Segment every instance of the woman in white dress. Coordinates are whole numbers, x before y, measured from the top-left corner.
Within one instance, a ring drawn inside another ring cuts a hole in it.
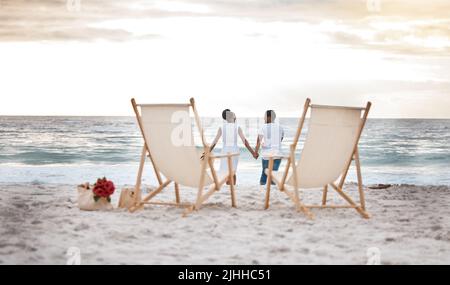
[[[225,109],[222,113],[223,122],[223,126],[218,129],[216,136],[211,146],[210,152],[214,149],[218,142],[222,136],[223,147],[222,145],[222,154],[233,153],[239,152],[239,148],[237,142],[239,136],[242,141],[251,154],[255,157],[255,152],[248,142],[241,128],[237,125],[236,120],[236,115],[228,109]],[[228,170],[228,162],[226,158],[222,158],[221,161],[220,171],[227,172]],[[233,170],[236,171],[238,163],[239,157],[235,156],[232,160],[233,164]],[[234,175],[234,184],[236,184],[236,175]],[[228,186],[231,181],[227,181]]]

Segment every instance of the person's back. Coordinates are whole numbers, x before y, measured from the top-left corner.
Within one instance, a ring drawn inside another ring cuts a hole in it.
[[[265,160],[269,157],[274,156],[281,155],[282,151],[282,144],[281,144],[284,134],[283,128],[276,122],[270,122],[272,123],[267,123],[263,125],[258,134],[261,140],[262,151],[261,155]]]
[[[222,128],[222,133],[223,151],[224,153],[231,152],[237,152],[238,150],[237,140],[239,127],[237,125],[235,121],[229,122],[224,120]]]
[[[255,158],[259,157],[257,156],[260,147],[262,147],[262,153],[261,151],[262,161],[262,172],[260,180],[260,185],[265,185],[267,181],[267,176],[265,173],[265,169],[267,169],[269,165],[269,159],[272,158],[274,159],[273,170],[278,170],[281,163],[281,159],[279,158],[282,154],[282,141],[284,137],[284,130],[276,120],[276,113],[272,110],[268,110],[265,114],[265,123],[258,133],[257,144],[255,150],[256,153]]]
[[[218,130],[215,138],[211,146],[210,151],[212,152],[221,137],[222,137],[223,146],[222,147],[222,154],[235,153],[240,152],[238,145],[238,138],[239,136],[246,147],[253,156],[255,155],[253,150],[245,137],[243,132],[241,128],[237,125],[236,120],[236,115],[228,109],[224,109],[222,113],[223,125]],[[223,172],[228,172],[228,162],[226,158],[221,158],[220,171]],[[239,159],[240,158],[236,156],[232,158],[232,170],[236,172]],[[234,175],[234,183],[236,183],[236,175]],[[226,183],[229,184],[230,180]]]

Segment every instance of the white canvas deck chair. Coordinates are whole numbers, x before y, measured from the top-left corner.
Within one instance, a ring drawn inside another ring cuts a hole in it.
[[[271,182],[274,181],[280,190],[289,196],[298,210],[304,212],[309,218],[313,218],[310,208],[354,208],[363,218],[370,218],[366,211],[358,148],[358,143],[372,104],[368,102],[366,108],[312,105],[310,99],[307,99],[304,108],[293,143],[290,149],[290,154],[287,158],[286,170],[277,172],[271,170],[273,165],[273,157],[269,161],[269,168],[265,170],[268,177],[265,204],[265,209],[268,209],[269,205]],[[344,183],[353,160],[355,163],[358,183],[359,197],[359,205],[343,191]],[[314,188],[323,189],[322,201],[321,205],[305,205],[300,198],[299,189],[312,189]],[[307,113],[311,109],[308,132],[300,158],[296,162],[295,152],[303,127]],[[328,186],[335,190],[348,204],[344,205],[327,205],[327,198]],[[286,186],[290,186],[290,191]]]
[[[233,156],[238,156],[238,153],[231,153],[224,155],[211,155],[209,144],[206,144],[199,116],[197,112],[194,99],[192,97],[189,104],[136,104],[135,99],[131,100],[144,141],[140,164],[135,189],[136,204],[128,209],[133,212],[141,208],[146,204],[165,205],[177,206],[186,208],[184,215],[200,208],[202,204],[213,194],[221,188],[228,179],[232,182],[234,174],[231,162]],[[159,184],[157,188],[143,198],[141,194],[141,183],[144,166],[147,156],[150,160]],[[151,199],[173,182],[175,192],[175,202],[155,202]],[[197,200],[193,203],[181,203],[179,185],[197,188]],[[192,108],[197,126],[201,137],[203,148],[199,150],[194,143],[190,113],[190,108]],[[214,168],[214,158],[227,158],[229,168],[227,173],[217,173]],[[231,202],[232,207],[236,207],[234,184],[230,182]],[[204,194],[204,187],[209,187],[208,191]],[[201,158],[204,152],[204,159]]]

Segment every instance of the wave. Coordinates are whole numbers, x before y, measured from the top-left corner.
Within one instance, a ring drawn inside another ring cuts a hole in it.
[[[139,158],[143,143],[134,117],[0,117],[0,165],[2,169],[29,166],[35,171],[39,167],[46,168],[59,166],[68,168],[83,165],[133,165],[139,162]],[[450,173],[435,171],[440,168],[447,169],[450,164],[450,120],[440,120],[376,119],[369,120],[360,143],[360,154],[365,174],[370,176],[375,169],[401,169],[400,174],[397,170],[393,170],[394,175],[383,174],[395,183],[395,180],[409,182],[405,177],[409,176],[428,181],[427,175],[438,181],[449,181]],[[283,149],[286,153],[296,131],[297,119],[281,118],[280,122],[285,127],[286,135]],[[240,165],[245,169],[256,169],[261,164],[252,158],[245,147],[240,144]],[[251,145],[256,145],[254,131],[258,126],[256,117],[246,121],[241,121],[241,127],[243,127]],[[208,142],[213,140],[217,127],[221,125],[221,120],[208,119],[205,135]],[[415,170],[422,166],[426,168],[421,174]],[[304,139],[304,134],[299,144],[300,149]],[[220,152],[220,144],[215,151]],[[408,178],[415,183],[416,178]],[[196,142],[201,141],[196,136]]]

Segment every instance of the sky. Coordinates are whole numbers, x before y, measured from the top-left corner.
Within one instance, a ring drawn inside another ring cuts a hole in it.
[[[275,109],[279,116],[299,117],[305,98],[309,97],[317,104],[364,106],[368,100],[373,102],[372,117],[391,118],[450,118],[450,1],[445,0],[277,0],[179,0],[175,1],[127,0],[108,1],[104,0],[0,0],[0,115],[133,115],[130,100],[133,96],[140,103],[187,102],[191,96],[196,98],[201,116],[219,116],[223,108],[230,108],[240,117],[261,116],[266,109]]]

